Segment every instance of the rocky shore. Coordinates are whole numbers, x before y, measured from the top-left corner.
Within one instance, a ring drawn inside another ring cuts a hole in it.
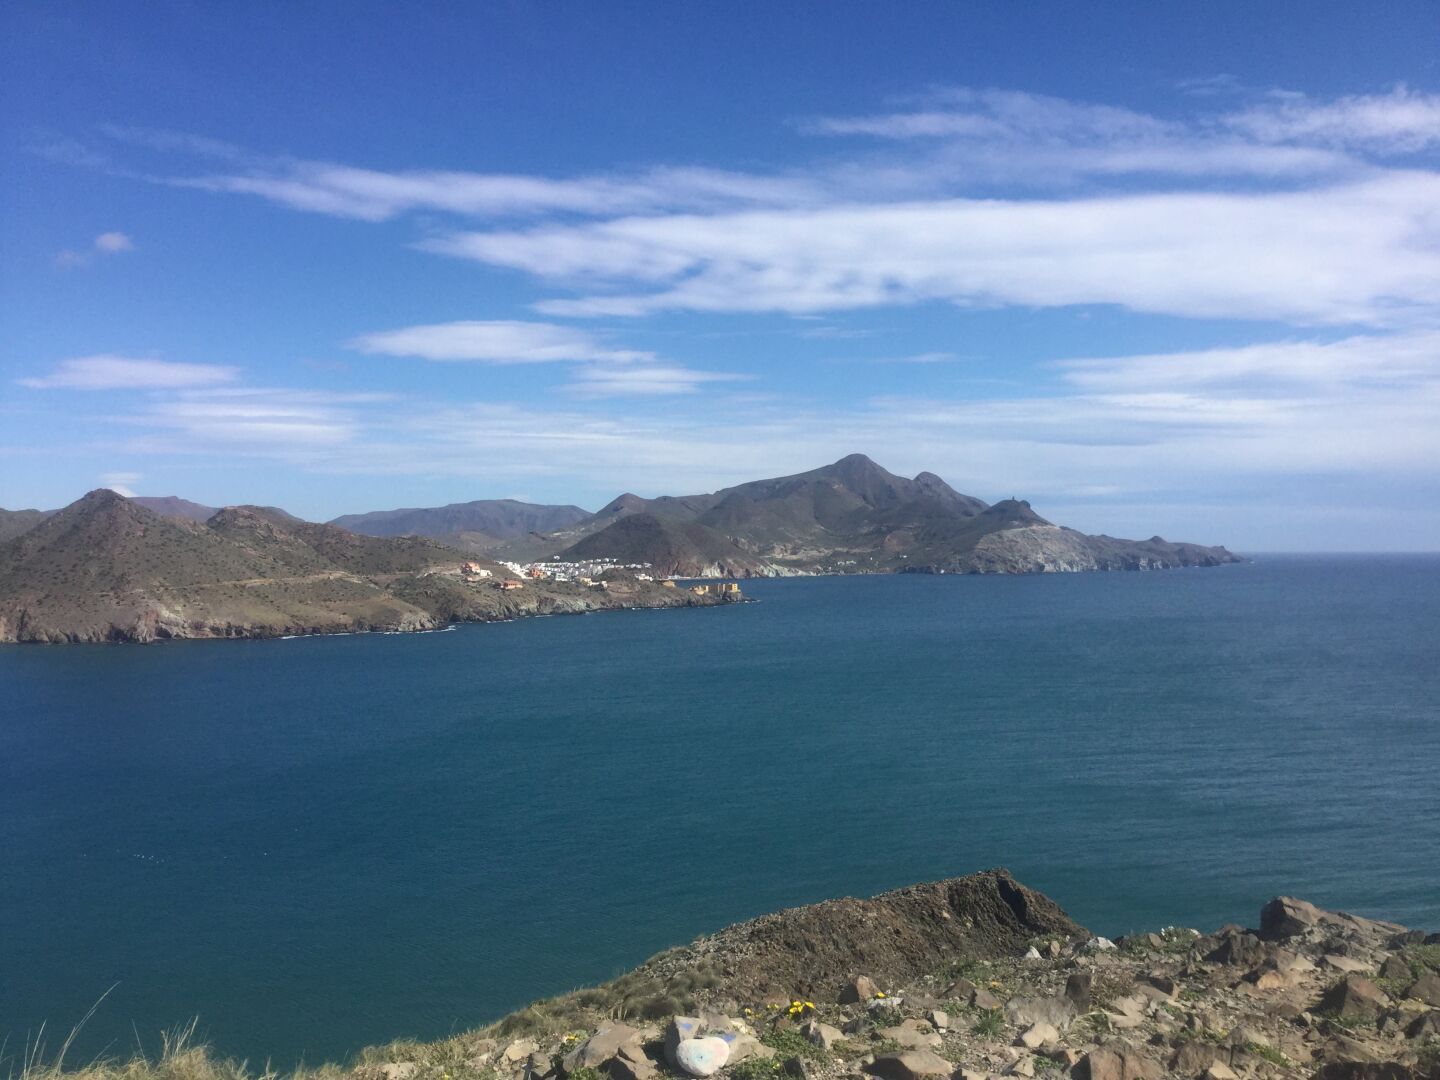
[[[840,900],[770,915],[662,955],[611,984],[535,1004],[479,1032],[434,1044],[399,1043],[365,1053],[355,1080],[454,1080],[463,1075],[502,1080],[635,1080],[719,1075],[744,1080],[981,1080],[1001,1076],[1128,1080],[1316,1077],[1322,1080],[1437,1080],[1440,1076],[1440,937],[1282,897],[1263,905],[1256,928],[1226,926],[1207,932],[1173,926],[1111,942],[1076,925],[1050,900],[995,871],[860,900]]]
[[[736,1080],[988,1080],[999,1077],[1093,1080],[1285,1080],[1440,1080],[1440,935],[1319,908],[1296,898],[1277,897],[1260,908],[1257,927],[1224,926],[1207,932],[1173,926],[1109,942],[1073,922],[1055,903],[998,870],[902,889],[866,900],[842,899],[767,915],[664,953],[610,983],[535,1003],[487,1027],[438,1042],[403,1041],[365,1050],[352,1065],[300,1070],[295,1076],[348,1080],[678,1080],[716,1076]],[[245,1067],[180,1043],[158,1062],[96,1063],[80,1071],[93,1080],[247,1080]],[[60,1069],[37,1065],[25,1077],[59,1079]]]

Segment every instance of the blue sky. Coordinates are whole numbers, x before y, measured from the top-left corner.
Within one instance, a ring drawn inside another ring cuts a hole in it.
[[[1047,517],[1091,531],[1227,543],[1243,551],[1440,548],[1440,8],[1433,3],[1208,5],[1011,3],[867,4],[58,4],[21,1],[0,17],[0,506],[59,506],[96,486],[224,503],[275,503],[307,517],[502,496],[596,507],[619,492],[684,493],[811,467],[857,450],[906,475],[928,468],[980,498],[1027,497]]]

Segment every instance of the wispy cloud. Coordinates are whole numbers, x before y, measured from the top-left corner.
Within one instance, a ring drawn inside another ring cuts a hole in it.
[[[97,235],[88,249],[81,250],[67,249],[58,253],[55,258],[56,265],[63,269],[74,269],[87,266],[100,256],[112,255],[132,251],[135,246],[133,241],[125,232],[111,231]]]
[[[562,362],[577,365],[566,391],[580,397],[656,396],[692,393],[705,384],[738,379],[738,375],[696,370],[660,358],[653,352],[612,347],[584,330],[557,324],[503,320],[499,321],[467,321],[415,326],[363,335],[349,342],[350,347],[367,353],[452,362],[481,362],[499,364],[538,364]]]
[[[385,395],[332,395],[309,391],[263,388],[238,388],[219,392],[195,391],[157,399],[140,412],[117,415],[117,421],[145,432],[125,443],[130,452],[203,454],[207,452],[262,458],[282,458],[300,464],[317,462],[353,443],[364,431],[359,407],[394,400]]]
[[[105,354],[64,360],[58,363],[48,375],[20,379],[18,384],[35,389],[118,390],[181,389],[231,382],[238,376],[238,368],[219,365],[171,362],[149,359],[137,359]]]
[[[1347,96],[1327,101],[1296,93],[1271,95],[1269,100],[1223,119],[1228,126],[1265,143],[1309,143],[1386,154],[1409,154],[1440,146],[1440,94],[1423,93],[1399,86],[1387,94]]]
[[[1114,304],[1135,311],[1193,317],[1285,320],[1301,325],[1360,323],[1394,325],[1436,318],[1440,304],[1440,174],[1395,171],[1370,180],[1321,189],[1259,193],[1178,193],[1058,200],[954,200],[717,215],[670,215],[517,231],[458,233],[433,247],[457,256],[524,271],[555,283],[588,282],[598,291],[574,300],[549,300],[536,306],[547,314],[635,316],[665,310],[820,312],[940,300],[979,307]]]
[[[224,141],[184,132],[106,125],[102,133],[118,143],[165,156],[166,162],[156,170],[123,169],[126,174],[171,186],[261,197],[292,209],[375,222],[414,212],[436,212],[483,217],[509,217],[557,214],[606,215],[679,207],[698,209],[758,205],[784,205],[812,201],[818,192],[813,181],[802,176],[750,174],[715,168],[667,166],[567,178],[438,169],[386,171],[342,163],[256,153]],[[197,158],[221,164],[222,171],[203,173],[176,171],[172,159],[178,155],[181,166]],[[42,150],[49,156],[63,155],[72,160],[88,148],[67,141]],[[88,158],[115,170],[108,157],[91,151]]]
[[[745,379],[745,375],[697,370],[675,365],[647,364],[633,367],[591,366],[581,369],[566,389],[582,397],[603,397],[672,395],[693,393],[710,384]]]
[[[608,347],[593,335],[580,329],[548,323],[504,320],[464,321],[413,326],[361,335],[347,344],[363,353],[422,358],[434,361],[476,361],[509,364],[590,361],[630,362],[654,359],[654,353]]]

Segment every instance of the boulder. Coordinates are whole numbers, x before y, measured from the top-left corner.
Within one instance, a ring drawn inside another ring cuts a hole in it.
[[[1318,1011],[1341,1018],[1364,1017],[1373,1017],[1391,1004],[1390,999],[1373,982],[1359,975],[1349,975],[1325,992],[1318,1004]]]
[[[947,1012],[937,1008],[931,1008],[926,1015],[926,1019],[936,1031],[945,1031],[949,1026],[949,1017]]]
[[[1006,1019],[1011,1023],[1023,1027],[1044,1023],[1060,1030],[1066,1030],[1077,1014],[1076,1004],[1066,996],[1012,998],[1005,1006]]]
[[[630,1045],[639,1051],[641,1035],[638,1030],[622,1023],[615,1023],[601,1028],[594,1034],[565,1055],[560,1065],[567,1076],[582,1068],[592,1068],[597,1069],[617,1056],[623,1047]],[[632,1060],[636,1055],[628,1055]]]
[[[729,1044],[728,1064],[732,1066],[750,1058],[768,1059],[775,1056],[776,1050],[762,1043],[755,1035],[744,1032],[722,1031],[716,1033],[716,1037],[720,1038]]]
[[[1209,962],[1230,966],[1255,967],[1265,960],[1267,952],[1264,943],[1254,935],[1239,931],[1225,933],[1218,938],[1218,944],[1204,955],[1204,959]]]
[[[728,1063],[730,1044],[722,1038],[707,1035],[707,1037],[682,1039],[675,1048],[675,1065],[687,1075],[700,1078],[712,1076]]]
[[[1268,940],[1283,940],[1300,935],[1312,927],[1319,926],[1324,919],[1324,913],[1312,904],[1292,897],[1279,896],[1269,901],[1262,909],[1260,915],[1260,936]]]
[[[1078,1013],[1084,1013],[1089,1011],[1092,999],[1093,973],[1089,971],[1075,971],[1068,977],[1064,992],[1065,997],[1071,1001]]]
[[[884,1080],[922,1080],[922,1078],[949,1077],[954,1070],[953,1064],[929,1050],[909,1050],[898,1053],[879,1054],[864,1070]]]
[[[1001,1007],[1001,1001],[988,990],[982,987],[975,990],[970,1003],[974,1008],[984,1011],[992,1011]]]
[[[1314,1073],[1312,1080],[1423,1080],[1423,1074],[1412,1068],[1397,1062],[1360,1062],[1348,1061],[1327,1064]]]
[[[1238,1080],[1237,1075],[1229,1066],[1222,1062],[1217,1061],[1208,1066],[1203,1075],[1203,1080]]]
[[[1392,954],[1386,958],[1379,971],[1379,975],[1383,978],[1397,982],[1407,981],[1413,978],[1413,974],[1409,964],[1401,956]]]
[[[1440,1012],[1431,1011],[1417,1017],[1405,1028],[1405,1034],[1407,1038],[1415,1040],[1433,1039],[1440,1042]]]
[[[1197,1076],[1221,1059],[1221,1051],[1217,1044],[1201,1039],[1189,1039],[1180,1045],[1172,1056],[1170,1064],[1171,1071],[1182,1076],[1192,1077]]]
[[[909,1050],[936,1049],[942,1044],[942,1037],[927,1031],[921,1031],[914,1020],[906,1020],[901,1025],[880,1029],[879,1033],[882,1038],[892,1040],[904,1049]]]
[[[646,1059],[632,1061],[627,1057],[618,1054],[607,1063],[605,1070],[611,1080],[656,1080],[661,1075],[654,1065]]]
[[[968,1005],[977,989],[976,985],[966,978],[959,978],[948,984],[941,994],[942,998],[957,1000]]]
[[[1419,1000],[1430,1006],[1440,1007],[1440,975],[1427,970],[1409,986],[1405,993],[1405,997]]]
[[[532,1038],[522,1038],[511,1041],[500,1052],[500,1060],[509,1065],[518,1065],[523,1062],[533,1053],[537,1052],[539,1048],[537,1041]]]
[[[801,1026],[800,1034],[814,1045],[828,1051],[844,1039],[844,1034],[839,1029],[827,1024],[812,1019]]]
[[[849,980],[841,989],[838,996],[838,1003],[843,1004],[851,1004],[867,1002],[874,998],[879,988],[868,976],[858,975]]]
[[[706,1029],[704,1022],[701,1018],[689,1016],[675,1015],[670,1020],[666,1027],[663,1038],[665,1060],[672,1066],[677,1065],[676,1050],[681,1041],[697,1038],[704,1034]]]
[[[1374,971],[1374,965],[1350,956],[1332,953],[1324,955],[1321,962],[1324,966],[1347,974],[1360,973],[1368,973]]]
[[[1033,1024],[1021,1033],[1016,1044],[1031,1050],[1036,1050],[1046,1045],[1059,1042],[1060,1033],[1054,1025],[1042,1021]]]
[[[1074,1067],[1073,1074],[1077,1080],[1161,1080],[1163,1072],[1159,1063],[1137,1048],[1121,1040],[1115,1040],[1092,1050]]]
[[[1132,1030],[1139,1027],[1144,1023],[1147,1013],[1147,999],[1138,995],[1131,995],[1111,1002],[1105,1013],[1108,1022],[1117,1030]]]

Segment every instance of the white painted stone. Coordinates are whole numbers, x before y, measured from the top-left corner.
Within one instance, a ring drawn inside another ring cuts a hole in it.
[[[726,1064],[729,1058],[729,1043],[723,1039],[711,1035],[703,1038],[687,1039],[680,1041],[675,1050],[676,1064],[687,1074],[694,1077],[709,1077],[713,1075]]]

